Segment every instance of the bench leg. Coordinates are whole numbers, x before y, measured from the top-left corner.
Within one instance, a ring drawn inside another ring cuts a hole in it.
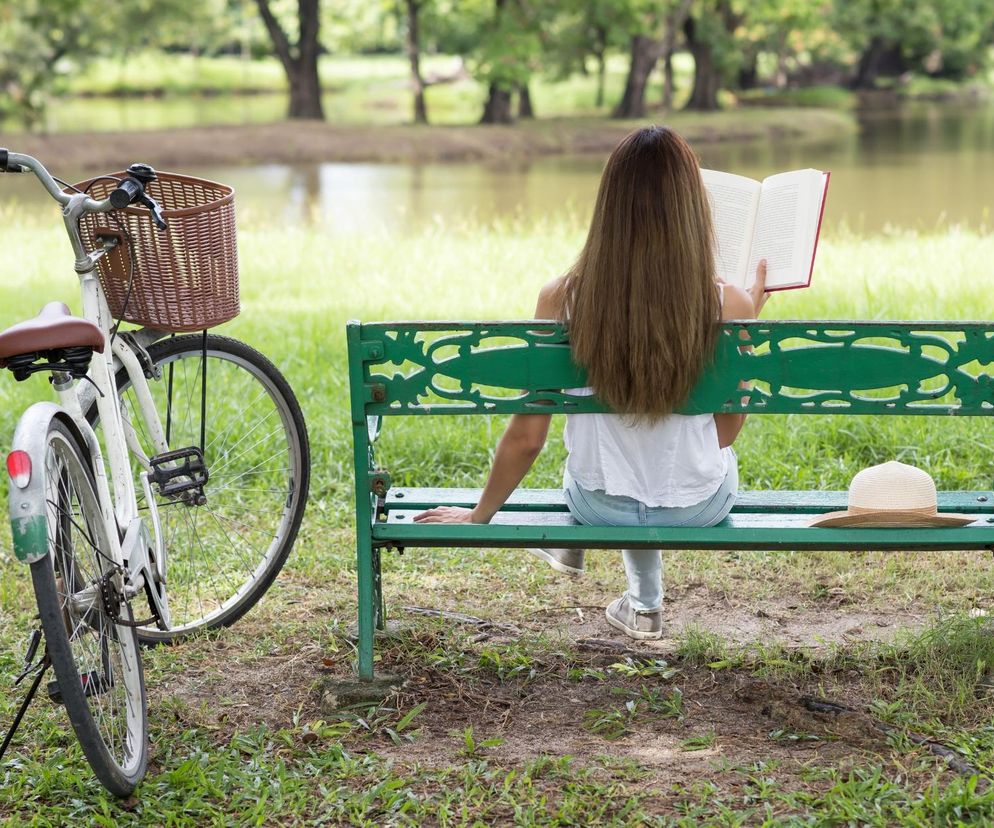
[[[385,627],[385,620],[383,600],[381,584],[381,551],[379,547],[374,547],[372,551],[373,603],[374,601],[375,624],[375,628],[382,631]]]
[[[360,680],[373,680],[374,632],[376,621],[376,602],[374,596],[374,580],[379,580],[374,575],[373,550],[371,540],[371,532],[360,524],[357,534],[358,624],[358,673]]]

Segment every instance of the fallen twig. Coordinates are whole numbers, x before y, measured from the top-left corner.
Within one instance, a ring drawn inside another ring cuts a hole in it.
[[[573,610],[579,610],[586,609],[603,611],[603,605],[593,605],[571,604],[572,605],[549,607],[545,607],[523,614],[526,617],[560,611]]]
[[[984,790],[989,784],[988,778],[975,767],[963,759],[956,751],[941,743],[916,732],[904,730],[887,724],[864,714],[859,715],[866,715],[873,727],[884,734],[903,733],[912,743],[927,748],[932,754],[944,759],[950,768],[963,775],[978,777],[978,790]],[[835,702],[806,696],[800,699],[801,704],[809,711],[834,715],[858,713],[860,712]]]
[[[640,650],[630,648],[621,643],[607,639],[588,638],[576,640],[575,644],[578,650],[582,651],[604,653],[621,656],[629,656],[640,659],[646,659],[658,657],[656,651],[646,649]]]
[[[521,629],[510,623],[490,620],[462,613],[415,606],[402,606],[401,610],[413,614],[441,618],[463,624],[473,625],[481,628],[498,630],[517,635],[521,634]]]

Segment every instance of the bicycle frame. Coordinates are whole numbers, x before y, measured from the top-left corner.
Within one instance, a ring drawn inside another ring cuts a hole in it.
[[[168,629],[169,613],[164,590],[156,586],[165,583],[164,552],[157,509],[148,480],[148,460],[122,414],[116,381],[116,363],[125,368],[146,430],[156,450],[163,453],[168,447],[141,362],[126,338],[110,335],[114,322],[96,272],[96,264],[106,251],[85,252],[77,225],[82,214],[110,209],[83,194],[65,195],[39,163],[29,156],[13,155],[11,159],[34,172],[57,201],[63,204],[63,217],[76,259],[75,269],[80,281],[84,317],[98,325],[104,336],[105,346],[102,354],[94,353],[87,376],[91,384],[62,374],[52,378],[60,403],[38,403],[29,407],[19,419],[12,448],[27,452],[34,472],[25,488],[11,487],[10,514],[16,558],[28,564],[47,556],[49,527],[46,512],[45,440],[51,421],[57,417],[70,426],[89,454],[103,521],[111,548],[103,551],[113,564],[129,572],[125,595],[130,599],[145,588],[160,625]],[[151,522],[151,533],[139,511],[129,448],[146,468],[140,475]],[[85,414],[94,393],[107,455],[105,462],[100,443]],[[149,331],[145,337],[151,341],[167,334]]]
[[[227,287],[216,291],[174,244],[178,240],[208,257],[214,273],[215,257],[199,240],[200,227],[220,209],[226,228],[233,230],[233,191],[212,202],[215,183],[132,164],[124,175],[99,177],[78,188],[56,181],[36,159],[0,148],[0,173],[33,172],[60,206],[75,259],[85,322],[65,318],[66,308],[47,306],[39,318],[7,330],[2,351],[17,379],[48,371],[59,400],[31,405],[20,417],[8,459],[9,504],[15,555],[29,565],[39,618],[14,685],[34,673],[28,693],[0,747],[1,758],[48,668],[57,678],[47,686],[51,699],[64,705],[87,760],[106,789],[119,796],[129,795],[148,769],[148,723],[140,644],[166,641],[233,623],[261,598],[285,563],[304,516],[310,469],[306,424],[290,384],[267,357],[243,342],[205,330],[237,313],[237,273],[232,234],[225,237]],[[144,207],[156,228],[166,230],[166,214],[179,223],[171,237],[149,239],[136,210],[110,220],[92,215],[133,205]],[[186,323],[176,314],[157,315],[144,292],[175,287],[175,301],[159,301],[162,310],[198,313]],[[139,318],[154,326],[119,332],[116,318]],[[185,229],[188,199],[198,200],[194,234]],[[99,201],[80,191],[107,177],[115,182],[92,191],[107,196]],[[166,598],[166,551],[174,552],[169,603]],[[120,281],[102,281],[111,251]],[[152,616],[136,611],[133,600],[144,590]],[[156,261],[176,264],[175,278],[157,272]],[[215,296],[227,300],[224,312],[207,315]],[[206,287],[187,296],[184,287],[187,278]],[[164,339],[193,327],[200,333]]]

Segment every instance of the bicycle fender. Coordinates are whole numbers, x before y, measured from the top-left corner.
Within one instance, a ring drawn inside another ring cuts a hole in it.
[[[80,442],[80,446],[86,446],[86,441],[72,417],[61,407],[51,402],[41,402],[32,405],[22,414],[15,431],[11,450],[22,450],[30,457],[32,471],[29,480],[24,488],[20,488],[11,481],[9,488],[9,508],[14,554],[19,561],[30,564],[42,559],[49,553],[45,473],[45,447],[49,426],[54,419],[60,419]]]

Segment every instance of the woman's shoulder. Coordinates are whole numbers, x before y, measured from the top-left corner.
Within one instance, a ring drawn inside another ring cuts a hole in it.
[[[750,319],[755,317],[755,310],[753,302],[749,293],[739,286],[725,283],[723,287],[722,320],[735,319]]]
[[[540,290],[536,306],[535,319],[562,319],[563,289],[566,277],[563,275],[548,281]]]

